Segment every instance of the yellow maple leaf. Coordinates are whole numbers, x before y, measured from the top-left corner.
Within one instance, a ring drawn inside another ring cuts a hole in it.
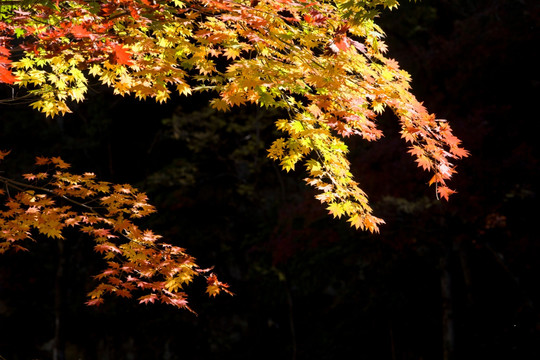
[[[216,98],[212,100],[211,99],[210,105],[211,103],[212,108],[222,111],[227,111],[230,107],[230,106],[227,102],[220,98]]]
[[[330,214],[331,214],[335,217],[341,218],[341,217],[344,213],[343,207],[342,207],[340,203],[334,203],[331,203],[329,207],[326,208],[328,209]]]
[[[223,53],[224,56],[228,59],[235,59],[239,57],[242,49],[230,47],[226,49],[225,49]]]

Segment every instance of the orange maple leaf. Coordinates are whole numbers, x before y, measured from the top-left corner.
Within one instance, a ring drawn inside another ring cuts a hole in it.
[[[46,157],[44,157],[36,156],[35,160],[35,164],[38,165],[46,165],[50,163],[50,159]]]
[[[450,195],[456,193],[456,191],[452,190],[449,188],[445,186],[438,186],[437,189],[437,194],[442,198],[443,198],[448,201]]]
[[[349,40],[347,36],[339,36],[335,38],[333,43],[339,50],[344,51],[348,50],[350,46],[350,44]]]
[[[115,44],[113,47],[114,59],[115,60],[117,64],[124,65],[133,65],[133,61],[131,60],[131,56],[123,46],[119,44]]]
[[[470,155],[469,151],[459,147],[451,147],[450,150],[450,152],[454,155],[459,158],[467,157]]]
[[[50,160],[56,167],[62,169],[66,169],[70,167],[70,164],[69,164],[65,162],[59,157],[52,157]]]
[[[209,295],[214,297],[222,291],[223,291],[231,295],[233,295],[233,293],[227,289],[229,285],[218,280],[216,275],[212,273],[207,278],[207,289],[206,291]]]
[[[430,170],[432,166],[431,161],[427,156],[423,155],[421,155],[415,160],[418,164],[418,166],[423,168],[425,170]]]
[[[8,155],[11,151],[12,150],[4,151],[0,150],[0,160],[4,159],[4,157]]]

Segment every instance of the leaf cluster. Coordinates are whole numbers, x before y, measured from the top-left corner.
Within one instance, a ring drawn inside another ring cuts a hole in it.
[[[189,0],[185,1],[76,1],[54,3],[42,1],[14,10],[0,29],[3,34],[0,51],[3,61],[1,81],[28,88],[30,93],[38,97],[32,106],[50,116],[69,112],[68,101],[83,101],[91,77],[112,88],[116,94],[166,101],[174,88],[179,94],[189,95],[194,92],[209,91],[217,95],[210,103],[215,109],[224,110],[247,104],[287,110],[289,117],[276,122],[277,128],[285,133],[287,137],[277,139],[269,149],[269,157],[279,161],[285,171],[293,170],[298,162],[303,162],[308,171],[307,183],[320,190],[317,199],[327,204],[330,213],[338,217],[345,216],[355,228],[377,231],[382,220],[373,216],[365,194],[353,179],[347,157],[347,147],[342,138],[357,134],[370,142],[383,136],[375,123],[377,116],[389,107],[399,119],[403,138],[411,144],[410,152],[422,168],[434,173],[429,183],[437,186],[437,195],[446,199],[453,192],[445,183],[455,171],[449,160],[468,155],[445,121],[435,119],[410,92],[410,76],[400,68],[395,60],[385,57],[384,31],[373,21],[379,9],[398,7],[396,0],[292,1]],[[9,47],[10,38],[22,33],[18,48]],[[12,51],[19,51],[16,61],[10,64]]]
[[[25,240],[37,241],[41,237],[64,239],[63,233],[66,228],[74,228],[95,242],[94,250],[102,255],[106,262],[106,269],[94,277],[100,282],[89,295],[88,305],[100,305],[107,293],[131,299],[136,293],[139,304],[158,301],[178,307],[190,310],[184,289],[195,277],[202,276],[206,278],[208,294],[214,296],[223,291],[230,294],[227,284],[220,282],[210,269],[201,269],[192,257],[182,248],[160,240],[160,236],[148,229],[141,229],[134,221],[155,212],[154,207],[147,202],[147,196],[131,186],[98,181],[93,173],[73,174],[66,171],[70,166],[58,157],[49,158],[37,157],[36,162],[39,172],[24,174],[21,181],[0,177],[5,186],[0,193],[5,199],[4,209],[0,210],[0,254],[9,250],[26,251]],[[8,154],[2,152],[0,158]]]
[[[376,232],[384,221],[374,215],[367,196],[351,172],[346,138],[354,135],[371,142],[383,136],[376,119],[386,109],[393,111],[400,124],[400,131],[419,167],[432,173],[429,185],[435,185],[437,197],[447,199],[453,192],[446,183],[456,171],[452,161],[468,155],[446,120],[436,119],[410,91],[410,77],[395,60],[387,57],[383,31],[374,21],[381,8],[394,9],[399,3],[395,0],[179,0],[169,1],[127,0],[55,1],[15,1],[0,10],[0,82],[26,89],[33,108],[51,117],[71,112],[71,103],[83,101],[94,82],[110,87],[116,95],[166,102],[173,92],[186,96],[202,92],[211,93],[210,106],[221,111],[247,105],[276,110],[285,115],[275,120],[276,128],[283,133],[268,149],[268,157],[277,161],[284,171],[295,170],[300,164],[306,168],[306,182],[317,190],[317,197],[334,217],[344,217],[354,228]],[[154,211],[144,194],[129,186],[100,182],[90,173],[78,175],[67,172],[68,165],[59,158],[37,158],[36,164],[46,170],[24,175],[24,182],[0,177],[6,186],[6,209],[0,213],[1,251],[24,248],[21,242],[36,233],[53,238],[62,238],[62,229],[75,227],[96,241],[95,250],[103,254],[109,265],[97,278],[102,282],[90,295],[89,304],[99,304],[108,292],[129,298],[136,289],[146,294],[138,298],[143,303],[160,301],[188,309],[182,288],[196,276],[205,273],[183,249],[161,241],[152,231],[140,229],[133,221]],[[209,274],[207,293],[229,292],[225,285]]]

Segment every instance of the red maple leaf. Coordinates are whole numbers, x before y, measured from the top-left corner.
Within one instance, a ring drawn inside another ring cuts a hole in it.
[[[126,65],[132,65],[133,63],[131,59],[131,56],[123,46],[119,44],[115,44],[113,48],[114,54],[114,60],[115,60],[117,64]]]
[[[100,15],[106,17],[112,14],[118,7],[118,6],[119,5],[109,3],[101,5],[101,8]]]
[[[85,304],[89,306],[98,306],[100,305],[105,301],[101,298],[94,298],[96,299],[92,299],[86,302]]]
[[[91,37],[91,33],[86,30],[85,28],[80,25],[76,25],[71,28],[71,32],[75,38],[89,38]]]
[[[2,55],[8,57],[10,56],[10,51],[5,47],[0,45],[0,55]]]
[[[115,291],[118,296],[126,298],[131,298],[132,296],[132,294],[127,290],[123,289],[119,289]]]
[[[143,296],[138,299],[140,304],[145,303],[149,303],[147,302],[154,303],[157,298],[158,300],[158,296],[155,294],[151,294]]]
[[[334,43],[339,50],[344,51],[348,50],[350,46],[350,43],[348,38],[349,37],[341,35],[343,36],[338,36],[334,39]]]
[[[16,78],[9,70],[2,66],[0,66],[0,83],[3,83],[12,84],[17,80]]]

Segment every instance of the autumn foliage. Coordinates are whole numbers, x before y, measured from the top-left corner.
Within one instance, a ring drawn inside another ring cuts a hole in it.
[[[95,242],[94,251],[103,255],[107,265],[106,269],[95,277],[100,283],[89,295],[88,305],[97,305],[103,302],[103,295],[110,294],[130,298],[136,294],[140,303],[152,303],[157,300],[181,308],[190,309],[183,288],[198,276],[205,276],[207,283],[207,292],[213,296],[223,291],[229,294],[228,285],[220,282],[210,269],[200,269],[194,259],[181,248],[161,241],[160,236],[147,229],[141,229],[134,221],[155,212],[154,207],[147,203],[147,196],[127,184],[121,185],[96,180],[93,173],[73,174],[68,172],[69,165],[57,157],[49,158],[37,157],[37,172],[23,175],[23,180],[17,181],[0,176],[6,188],[0,190],[0,196],[5,197],[5,209],[0,211],[0,254],[12,249],[17,251],[27,250],[25,242],[39,235],[62,240],[65,228],[74,228]],[[8,153],[0,152],[1,161]]]
[[[276,120],[276,127],[284,133],[268,148],[268,157],[277,160],[285,171],[295,170],[301,163],[307,170],[306,182],[318,190],[318,198],[334,217],[344,217],[356,228],[376,232],[383,220],[373,215],[367,197],[351,173],[345,138],[355,135],[372,142],[384,134],[377,128],[376,119],[387,107],[394,112],[401,126],[401,134],[419,166],[432,173],[429,183],[436,186],[437,196],[447,199],[453,192],[446,183],[455,171],[452,160],[467,156],[448,123],[429,113],[410,91],[410,77],[393,59],[387,58],[383,30],[373,21],[381,8],[397,8],[397,0],[197,0],[31,1],[21,0],[2,7],[0,29],[0,81],[26,89],[35,99],[30,106],[50,117],[70,112],[70,102],[83,100],[92,80],[111,87],[116,94],[165,102],[173,91],[188,96],[195,92],[207,91],[215,95],[210,104],[220,111],[247,104],[286,110],[288,117]],[[26,187],[6,179],[6,185],[22,188],[16,198],[8,195],[7,210],[2,213],[2,229],[9,232],[3,246],[15,246],[32,227],[51,237],[60,236],[61,227],[76,226],[97,241],[96,249],[109,260],[109,268],[99,276],[104,281],[91,295],[93,303],[101,302],[102,293],[111,292],[127,297],[136,288],[149,292],[141,301],[152,302],[158,299],[184,307],[184,297],[177,290],[200,271],[182,249],[157,242],[157,236],[134,225],[131,220],[152,211],[145,197],[130,187],[97,182],[90,174],[74,175],[66,173],[60,160],[53,158],[37,161],[55,169],[56,173],[42,172],[25,177],[29,181],[47,182],[47,187]],[[96,208],[82,206],[83,213],[73,213],[73,202],[58,206],[53,202],[65,196],[86,205],[91,197],[105,213],[95,213]],[[44,216],[53,216],[60,228],[50,229],[45,226]],[[212,295],[224,288],[217,280],[208,289]],[[17,229],[13,219],[25,225]],[[118,256],[125,258],[123,263],[113,260]]]

